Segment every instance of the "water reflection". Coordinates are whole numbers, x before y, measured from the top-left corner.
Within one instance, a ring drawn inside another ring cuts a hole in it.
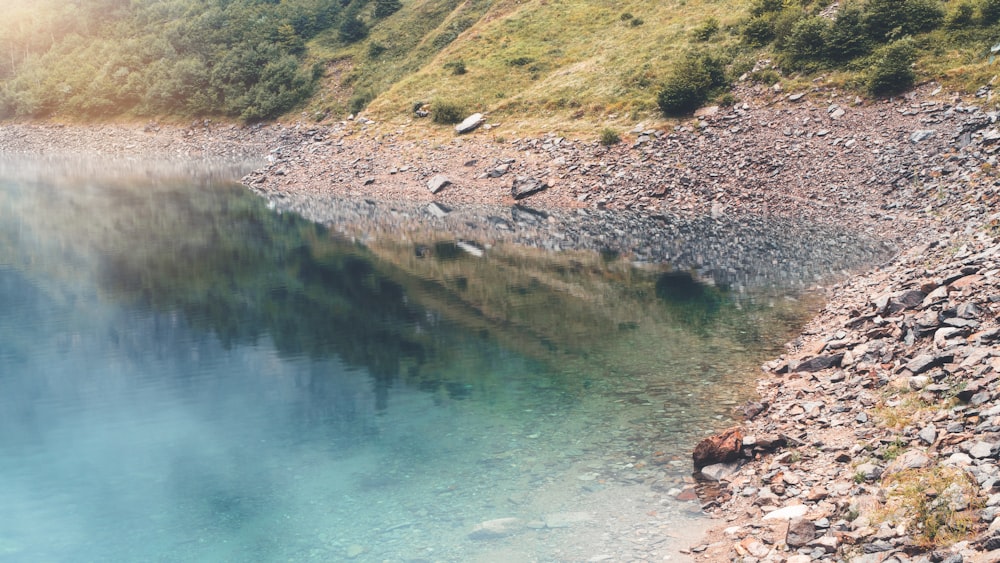
[[[822,261],[806,241],[778,240],[759,252],[695,266],[682,256],[729,257],[715,233],[653,219],[650,242],[635,242],[647,219],[618,216],[563,216],[527,210],[443,210],[362,202],[328,201],[320,224],[288,212],[220,179],[246,170],[246,164],[184,168],[180,175],[165,165],[54,162],[0,161],[0,502],[19,517],[0,522],[0,559],[23,560],[385,560],[432,559],[467,561],[516,546],[527,559],[586,559],[603,550],[618,552],[614,531],[620,524],[622,539],[652,518],[642,503],[680,483],[687,466],[684,449],[747,391],[747,374],[805,312],[788,292],[820,274],[873,259],[883,250],[844,235],[809,227],[827,240]],[[480,521],[513,515],[528,521],[564,511],[593,511],[594,522],[563,530],[529,527],[491,543],[468,539],[468,532]],[[683,509],[658,503],[656,525],[676,530]],[[768,230],[751,221],[745,233],[729,222],[718,228],[744,241],[757,240]],[[780,262],[785,272],[773,275],[750,258],[762,257]],[[653,260],[671,248],[685,248],[674,261]]]

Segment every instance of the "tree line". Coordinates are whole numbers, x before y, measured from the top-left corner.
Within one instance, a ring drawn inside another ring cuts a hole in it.
[[[323,68],[306,60],[306,42],[326,29],[357,26],[361,11],[374,12],[365,0],[13,0],[14,5],[0,22],[0,117],[46,117],[62,115],[91,118],[121,115],[222,116],[254,122],[280,115],[311,95]],[[390,13],[399,2],[376,1],[379,14]]]

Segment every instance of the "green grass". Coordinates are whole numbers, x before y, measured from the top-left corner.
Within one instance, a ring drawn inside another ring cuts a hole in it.
[[[376,94],[365,110],[368,117],[397,126],[410,120],[414,101],[438,99],[503,120],[507,130],[595,132],[608,125],[660,118],[655,96],[675,57],[690,45],[719,49],[734,45],[737,38],[721,30],[737,23],[745,10],[742,3],[731,0],[707,2],[670,1],[659,3],[632,1],[610,4],[593,0],[537,0],[488,2],[484,0],[421,0],[405,3],[403,9],[374,26],[368,39],[352,46],[340,46],[334,33],[322,35],[310,43],[309,50],[316,61],[350,58],[355,66],[345,83],[333,85]],[[720,23],[720,30],[707,41],[696,41],[694,31],[711,17]],[[463,61],[466,73],[454,73],[455,62]]]

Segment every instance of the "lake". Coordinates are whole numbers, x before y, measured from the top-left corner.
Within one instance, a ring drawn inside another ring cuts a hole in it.
[[[890,250],[861,236],[832,228],[759,218],[632,216],[594,210],[468,209],[344,199],[261,198],[234,182],[255,163],[117,161],[106,159],[2,157],[0,161],[0,507],[0,561],[584,561],[661,560],[696,542],[704,525],[699,502],[674,498],[691,484],[689,452],[698,439],[730,423],[733,408],[752,397],[758,364],[775,355],[818,304],[807,288],[884,258]]]

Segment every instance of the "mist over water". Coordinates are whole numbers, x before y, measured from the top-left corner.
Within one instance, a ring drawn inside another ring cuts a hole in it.
[[[0,561],[578,561],[602,554],[615,558],[672,553],[678,529],[697,529],[696,504],[674,501],[668,492],[684,485],[687,447],[718,424],[734,403],[749,397],[754,365],[774,351],[805,311],[789,294],[744,292],[739,298],[664,265],[632,266],[626,258],[586,251],[553,253],[490,245],[485,258],[456,250],[445,232],[423,240],[383,238],[365,243],[291,214],[279,214],[231,181],[246,165],[125,166],[114,172],[92,162],[2,162],[0,186],[0,507]],[[478,523],[510,516],[521,523],[505,537],[470,536]],[[545,525],[559,515],[576,514],[571,526]],[[631,539],[640,531],[659,541],[637,547]]]

